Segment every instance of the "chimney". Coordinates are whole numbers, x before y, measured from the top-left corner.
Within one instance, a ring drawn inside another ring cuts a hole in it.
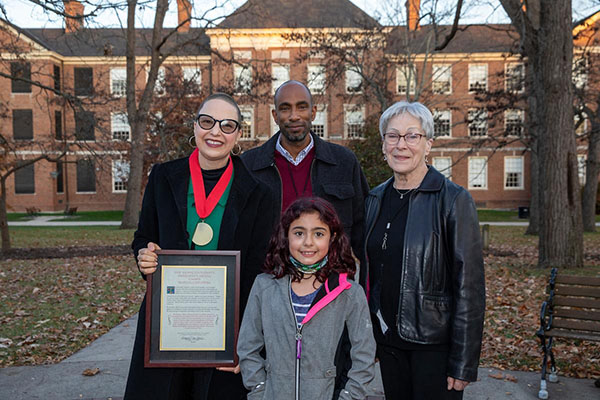
[[[192,7],[191,0],[177,0],[178,14],[178,32],[189,32],[191,23]]]
[[[408,29],[412,31],[419,29],[420,0],[407,0],[406,4],[407,12]]]
[[[84,18],[84,5],[76,0],[64,0],[65,26],[65,32],[70,33],[75,32],[83,28]]]

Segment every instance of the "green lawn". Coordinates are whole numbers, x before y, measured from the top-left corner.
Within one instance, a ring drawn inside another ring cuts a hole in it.
[[[131,243],[134,230],[122,230],[115,226],[86,226],[64,227],[16,227],[10,226],[11,244],[13,248],[34,247],[82,246],[123,245],[127,245]]]
[[[512,222],[516,221],[527,222],[529,219],[519,219],[517,210],[503,210],[481,209],[477,209],[479,221],[490,222],[496,222],[507,221]]]
[[[39,216],[51,216],[56,217],[49,221],[79,221],[83,222],[94,221],[118,221],[122,220],[123,210],[112,210],[110,211],[78,211],[75,215],[69,216],[59,213],[40,213]],[[31,219],[31,216],[25,213],[8,213],[7,217],[8,221],[26,221]]]

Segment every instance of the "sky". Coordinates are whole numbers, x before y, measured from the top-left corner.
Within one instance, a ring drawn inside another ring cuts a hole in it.
[[[42,8],[26,0],[0,0],[0,4],[4,7],[6,15],[0,15],[7,18],[11,22],[22,27],[63,27],[62,17],[45,12]],[[460,23],[508,23],[509,21],[498,0],[466,0]],[[404,4],[406,0],[349,0],[385,25],[404,23],[402,17],[398,23],[398,15],[392,11],[396,9],[404,10]],[[226,15],[245,2],[245,0],[195,0],[194,16],[198,16],[203,12],[202,7],[206,9],[217,4],[226,4],[221,8],[211,15]],[[600,9],[600,0],[573,0],[573,16],[576,21]],[[126,10],[117,13],[113,10],[106,10],[95,21],[102,21],[103,25],[109,24],[114,27],[120,26],[121,22],[125,23],[126,17]],[[140,17],[136,24],[138,26],[151,26],[153,18],[152,11],[149,7],[139,13]],[[176,1],[172,0],[165,21],[165,26],[176,26],[177,22]],[[442,7],[455,4],[456,0],[437,0]],[[88,0],[100,4],[108,4],[107,0]],[[421,4],[426,4],[429,0],[421,0]],[[98,26],[99,22],[95,22],[89,26]],[[387,18],[390,14],[393,18]],[[85,12],[89,12],[88,7]],[[191,23],[195,26],[196,22]]]

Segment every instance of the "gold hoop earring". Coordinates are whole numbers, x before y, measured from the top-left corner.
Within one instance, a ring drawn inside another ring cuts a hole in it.
[[[239,156],[241,154],[242,150],[242,148],[240,144],[236,142],[234,146],[231,151],[231,154],[235,156]],[[236,145],[237,147],[237,148],[235,147]]]
[[[197,147],[197,145],[195,141],[195,135],[193,135],[188,138],[188,145],[189,143],[190,147],[195,148]],[[192,140],[194,140],[194,144],[192,144]]]

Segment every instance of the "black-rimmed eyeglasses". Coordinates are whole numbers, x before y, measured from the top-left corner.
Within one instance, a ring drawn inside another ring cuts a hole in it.
[[[394,146],[399,143],[401,138],[404,138],[407,145],[412,146],[418,145],[422,137],[426,135],[418,133],[409,133],[402,135],[395,133],[385,133],[384,136],[384,141],[388,144]]]
[[[217,122],[219,123],[219,126],[222,132],[226,134],[232,134],[238,129],[240,125],[238,121],[231,119],[226,119],[220,120],[216,119],[209,115],[203,114],[199,114],[196,120],[199,126],[203,129],[208,130],[212,129]]]

